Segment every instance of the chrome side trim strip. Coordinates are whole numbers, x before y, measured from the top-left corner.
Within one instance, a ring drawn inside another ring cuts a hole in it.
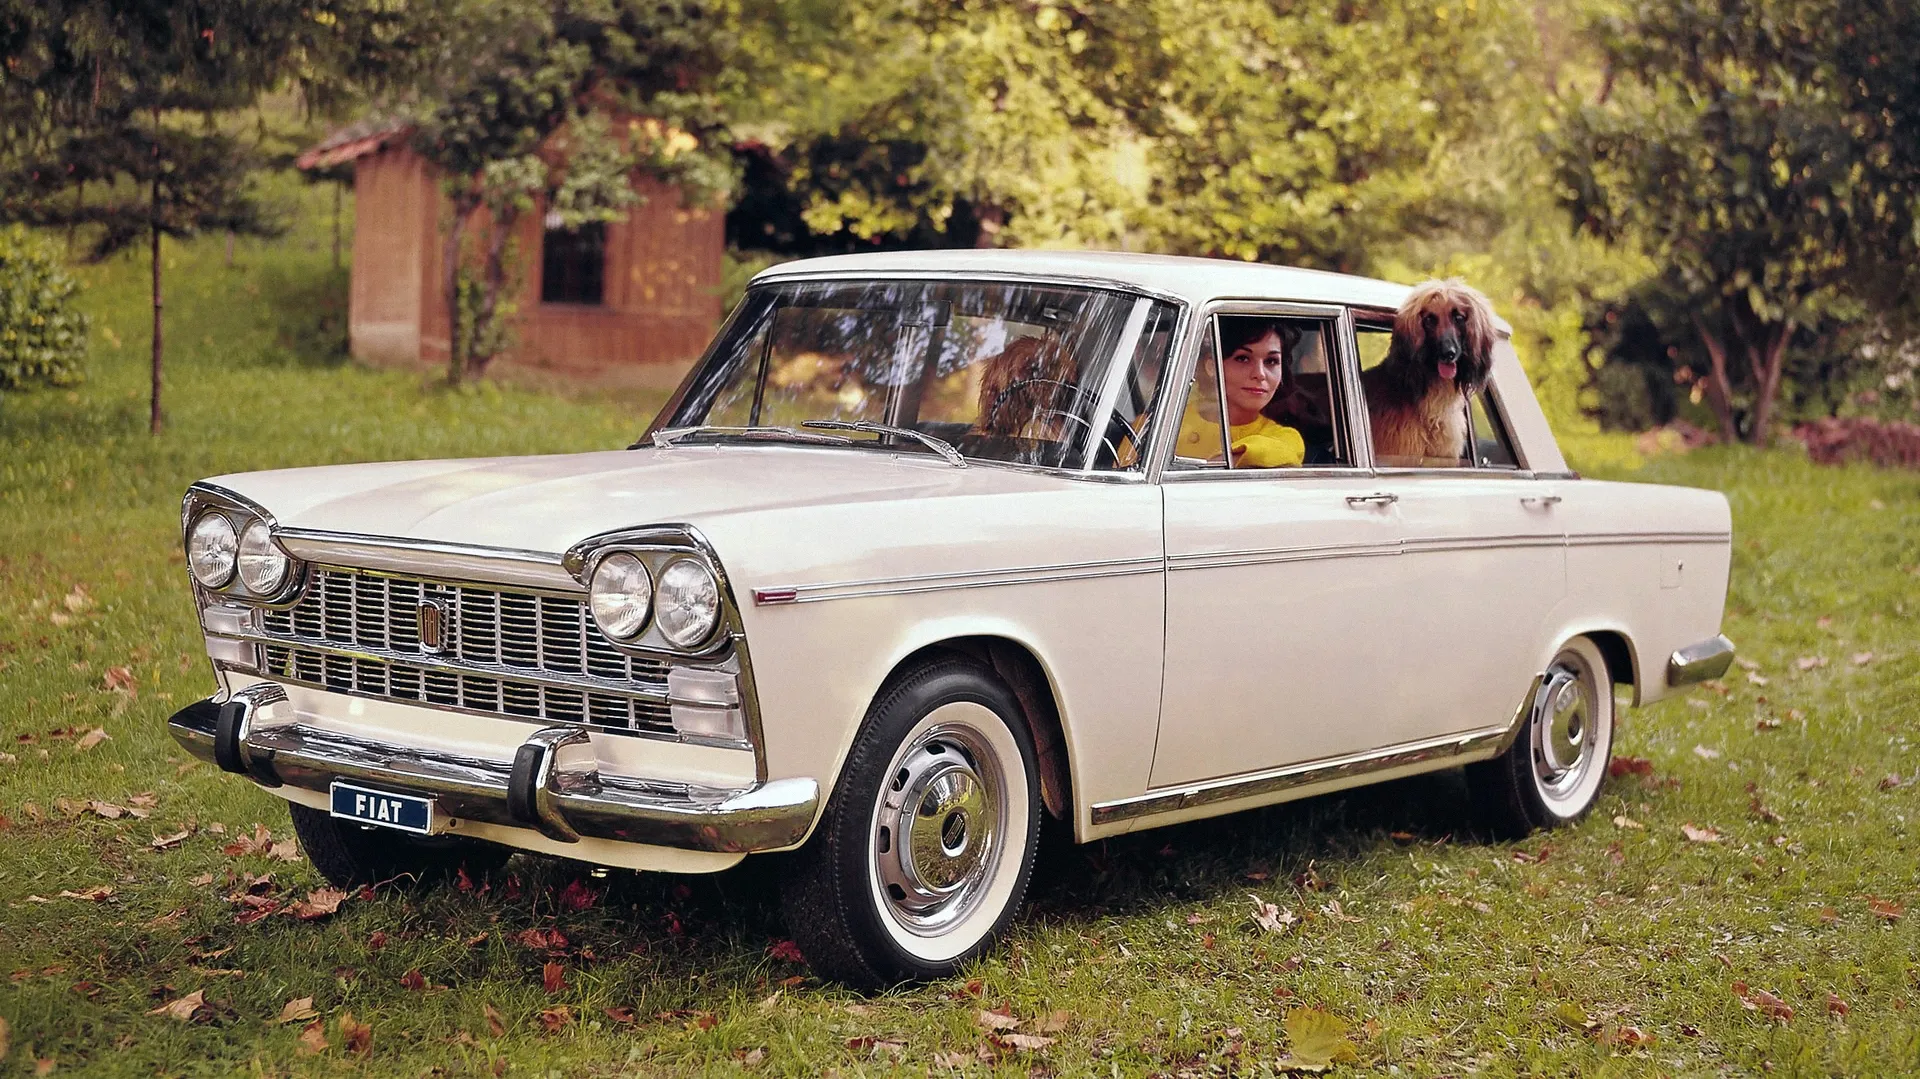
[[[1735,646],[1725,635],[1717,635],[1711,639],[1695,643],[1674,651],[1669,658],[1666,675],[1668,685],[1677,687],[1721,677],[1730,666],[1735,656]]]
[[[910,594],[1007,585],[1139,575],[1159,572],[1164,564],[1159,557],[1102,560],[1041,566],[964,571],[805,585],[774,586],[755,590],[756,605],[802,603],[841,599]]]
[[[1397,556],[1405,553],[1400,541],[1378,541],[1367,543],[1314,545],[1254,550],[1237,550],[1184,554],[1168,557],[1169,570],[1207,569],[1329,559]]]
[[[1358,753],[1296,764],[1268,770],[1149,791],[1141,795],[1093,805],[1092,824],[1099,825],[1225,801],[1250,798],[1406,766],[1452,759],[1499,746],[1515,727],[1500,725]]]
[[[580,594],[584,589],[563,568],[560,554],[504,548],[295,528],[280,528],[274,535],[291,554],[306,561],[389,571],[451,580],[522,585]]]
[[[1731,543],[1731,532],[1685,531],[1660,532],[1646,531],[1642,532],[1615,532],[1569,533],[1566,540],[1570,546],[1632,545],[1661,543],[1674,544],[1724,544]]]

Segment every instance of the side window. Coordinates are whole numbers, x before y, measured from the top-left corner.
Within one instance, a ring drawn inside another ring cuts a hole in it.
[[[1475,468],[1516,469],[1520,466],[1510,436],[1498,416],[1498,409],[1489,407],[1490,389],[1472,397],[1469,407],[1469,419]]]
[[[1258,469],[1350,465],[1349,441],[1336,406],[1333,322],[1296,316],[1216,315],[1207,326],[1202,349],[1180,418],[1172,467],[1178,469]]]
[[[1372,435],[1375,465],[1385,467],[1462,468],[1474,464],[1467,454],[1469,442],[1469,408],[1477,408],[1477,400],[1450,417],[1428,418],[1419,407],[1424,386],[1397,374],[1384,365],[1393,338],[1390,324],[1363,322],[1356,324],[1357,349],[1360,361],[1362,394]],[[1456,447],[1450,452],[1434,452],[1444,445]]]

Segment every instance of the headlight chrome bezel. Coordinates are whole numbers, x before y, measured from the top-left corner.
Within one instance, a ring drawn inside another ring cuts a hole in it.
[[[189,554],[189,577],[197,591],[211,600],[238,602],[261,607],[282,608],[296,602],[305,585],[306,565],[278,543],[278,523],[264,508],[232,492],[205,483],[198,483],[189,488],[182,507],[183,546],[190,545],[194,530],[210,518],[219,517],[234,534],[233,566],[220,585],[210,585],[193,571]],[[267,541],[284,562],[273,589],[256,591],[242,573],[242,553],[249,535],[264,527]]]
[[[698,651],[712,640],[725,612],[725,602],[716,573],[702,560],[690,557],[680,557],[668,561],[661,569],[655,583],[653,619],[661,635],[670,644],[683,651]],[[671,586],[670,578],[685,578],[690,574],[698,574],[690,586],[703,594],[705,609],[698,621],[691,624],[692,632],[677,632],[670,623],[672,618],[664,601]]]
[[[593,625],[614,647],[631,654],[709,660],[736,648],[741,631],[738,608],[727,575],[704,537],[688,525],[663,525],[599,534],[571,547],[562,557],[563,568],[581,585],[591,614],[591,596],[596,575],[602,563],[620,554],[637,558],[646,568],[652,590],[647,620],[642,630],[625,639],[606,633],[596,617]],[[663,576],[684,560],[699,568],[711,581],[716,610],[704,635],[680,634],[677,640],[666,635],[661,618]]]
[[[268,599],[283,593],[292,574],[293,561],[273,538],[271,527],[264,520],[254,519],[246,525],[238,540],[236,576],[246,593],[257,598]],[[249,572],[250,560],[252,565],[259,565],[264,561],[274,567],[270,578],[257,582]]]
[[[217,511],[207,511],[196,516],[189,526],[185,539],[185,555],[189,573],[201,587],[218,592],[234,584],[238,572],[239,534],[230,516]],[[207,546],[209,538],[222,541],[224,562],[219,572],[202,574],[202,561],[197,552]]]

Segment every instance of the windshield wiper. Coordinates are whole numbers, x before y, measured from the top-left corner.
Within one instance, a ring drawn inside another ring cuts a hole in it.
[[[651,440],[653,447],[662,448],[670,446],[680,439],[695,434],[720,434],[736,437],[796,441],[821,444],[850,445],[853,440],[840,436],[828,435],[782,426],[768,426],[695,425],[660,429],[652,434]]]
[[[801,427],[825,430],[842,430],[909,438],[919,442],[942,457],[951,465],[961,468],[967,467],[967,460],[953,445],[937,437],[915,429],[861,420],[854,421],[834,420],[809,420],[802,423]]]

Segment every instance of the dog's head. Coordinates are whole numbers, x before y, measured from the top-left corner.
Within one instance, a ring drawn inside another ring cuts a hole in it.
[[[1397,311],[1394,328],[1396,339],[1405,345],[1407,356],[1429,377],[1453,383],[1464,393],[1478,392],[1490,373],[1495,336],[1490,305],[1481,293],[1458,278],[1427,281],[1416,287]]]

